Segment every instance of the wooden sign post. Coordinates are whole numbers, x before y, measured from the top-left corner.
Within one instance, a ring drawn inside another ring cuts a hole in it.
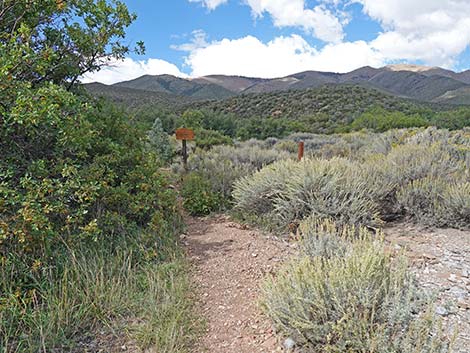
[[[304,154],[304,149],[305,145],[304,142],[299,142],[298,155],[298,159],[300,162],[303,158]]]
[[[178,140],[182,140],[182,154],[183,162],[185,170],[187,170],[187,161],[188,157],[187,148],[187,140],[191,141],[195,139],[195,134],[193,130],[184,128],[181,128],[176,130],[176,139]]]

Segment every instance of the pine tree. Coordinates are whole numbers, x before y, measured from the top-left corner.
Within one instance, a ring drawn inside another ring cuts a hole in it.
[[[165,131],[164,131],[162,123],[160,118],[156,118],[151,129],[148,134],[148,138],[150,146],[153,150],[157,152],[157,153],[164,162],[168,162],[172,159],[174,152],[173,146],[171,145],[169,137]]]

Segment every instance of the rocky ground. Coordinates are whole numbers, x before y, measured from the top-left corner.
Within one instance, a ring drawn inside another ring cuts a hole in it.
[[[456,330],[458,334],[454,349],[454,353],[470,353],[470,232],[451,229],[428,229],[408,224],[390,224],[385,230],[387,240],[399,247],[404,247],[411,261],[412,267],[421,285],[436,294],[438,301],[435,310],[438,315],[442,317],[450,334]]]

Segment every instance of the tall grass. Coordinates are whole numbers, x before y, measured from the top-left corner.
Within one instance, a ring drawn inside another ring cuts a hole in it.
[[[19,259],[12,256],[3,260],[0,275],[2,302],[0,308],[0,346],[3,352],[29,352],[70,351],[77,347],[77,343],[93,341],[102,331],[113,337],[119,342],[135,344],[142,349],[153,348],[160,352],[184,352],[188,348],[193,332],[193,322],[191,303],[188,297],[189,283],[186,272],[186,264],[176,250],[165,263],[145,258],[145,252],[135,247],[123,247],[110,251],[106,245],[97,243],[94,247],[86,247],[76,250],[65,249],[60,262],[53,267],[44,268],[37,264],[37,275],[31,278],[34,288],[30,292],[22,293],[18,291],[15,275],[20,265]],[[106,351],[109,347],[98,347]]]

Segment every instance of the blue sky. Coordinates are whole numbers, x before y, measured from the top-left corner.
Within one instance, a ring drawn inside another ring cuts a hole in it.
[[[192,77],[210,74],[226,74],[265,77],[280,77],[306,70],[345,72],[367,65],[377,67],[393,63],[405,63],[444,67],[460,71],[470,67],[470,1],[466,0],[138,0],[124,0],[131,11],[137,13],[139,19],[128,29],[128,40],[132,42],[144,40],[147,50],[144,56],[131,55],[124,62],[114,63],[112,67],[88,76],[85,80],[112,83],[137,77],[143,74],[160,74],[167,73],[184,77]]]

